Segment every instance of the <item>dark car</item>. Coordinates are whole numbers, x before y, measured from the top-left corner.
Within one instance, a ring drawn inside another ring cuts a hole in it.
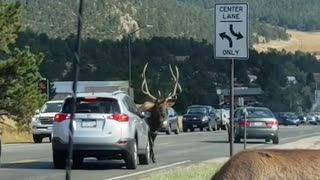
[[[293,125],[298,126],[302,123],[301,122],[299,118],[295,113],[285,112],[278,112],[280,113],[275,113],[275,116],[279,122],[280,125],[288,126],[289,125]]]
[[[205,105],[193,105],[188,107],[186,114],[183,115],[183,132],[187,132],[189,128],[191,132],[193,132],[195,128],[199,128],[202,132],[205,127],[208,131],[216,131],[217,129],[217,124],[215,110],[213,107]]]
[[[241,139],[244,138],[244,127],[246,126],[247,135],[247,139],[265,139],[266,142],[273,141],[273,144],[279,144],[279,138],[278,134],[279,128],[277,119],[274,116],[270,109],[262,107],[245,107],[241,108],[238,108],[235,113],[234,117],[235,117],[234,121],[235,129],[235,141],[236,143],[240,142]],[[245,112],[247,112],[247,115],[245,116]]]
[[[176,134],[179,134],[179,129],[178,116],[174,109],[172,107],[168,107],[167,110],[166,116],[166,120],[163,123],[162,128],[158,131],[162,132],[166,132],[166,134],[170,135],[172,131],[173,132]]]

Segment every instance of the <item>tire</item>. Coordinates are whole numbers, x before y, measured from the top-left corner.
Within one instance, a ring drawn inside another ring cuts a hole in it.
[[[240,143],[241,142],[241,138],[239,136],[235,136],[235,138],[234,142],[236,143]]]
[[[279,137],[278,136],[274,136],[272,140],[273,142],[273,144],[279,144]]]
[[[34,143],[42,143],[43,137],[39,135],[33,135],[33,139]]]
[[[180,131],[178,123],[177,122],[176,129],[175,128],[174,132],[176,135],[179,134],[179,130]]]
[[[148,139],[145,152],[144,154],[139,155],[139,164],[142,165],[148,165],[150,162],[150,158],[151,160],[150,155],[150,146],[149,139]]]
[[[227,130],[227,126],[226,125],[222,125],[221,129],[223,130]]]
[[[66,165],[66,153],[57,151],[53,151],[53,160],[54,168],[59,169],[64,169]]]
[[[203,131],[203,127],[202,127],[198,129],[201,131]]]
[[[188,128],[184,127],[183,128],[183,132],[188,132]]]
[[[75,157],[71,160],[73,160],[73,164],[72,162],[73,168],[79,169],[77,168],[80,168],[82,166],[84,158],[82,157]]]
[[[138,155],[137,146],[137,142],[138,141],[134,140],[131,151],[126,155],[126,157],[125,161],[127,169],[136,169],[138,164]]]
[[[169,124],[168,128],[167,129],[166,134],[169,135],[172,133],[171,125]]]
[[[213,128],[212,127],[213,131],[217,131],[218,130],[217,125],[216,121]]]
[[[211,125],[209,121],[207,131],[212,131],[213,130]]]

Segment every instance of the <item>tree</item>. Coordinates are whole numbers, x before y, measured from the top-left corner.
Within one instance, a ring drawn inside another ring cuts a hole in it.
[[[21,23],[20,25],[21,11],[21,7],[19,3],[6,3],[2,1],[0,1],[0,53],[1,55],[1,51],[5,53],[9,53],[9,47],[7,47],[11,44],[14,44],[17,37],[17,33],[20,31]]]
[[[17,125],[20,130],[24,130],[29,129],[29,124],[35,111],[44,100],[44,96],[40,94],[37,87],[41,77],[39,70],[40,65],[43,59],[43,54],[33,54],[28,47],[21,49],[16,48],[11,50],[8,45],[15,43],[17,33],[20,29],[21,6],[17,3],[10,4],[0,1],[0,51],[2,56],[0,58],[0,108],[1,112],[7,114],[17,122]]]

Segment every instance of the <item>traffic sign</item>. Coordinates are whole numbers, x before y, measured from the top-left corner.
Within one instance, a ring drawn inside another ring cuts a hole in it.
[[[249,57],[249,37],[248,39],[249,34],[248,23],[249,22],[248,17],[248,3],[216,3],[215,6],[215,59],[240,59],[247,60]]]

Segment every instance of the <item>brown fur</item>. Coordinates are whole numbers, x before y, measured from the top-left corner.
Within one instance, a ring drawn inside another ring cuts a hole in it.
[[[243,151],[237,154],[228,161],[210,180],[320,180],[320,150],[307,150],[305,149],[301,150],[297,149],[293,150],[251,150]]]
[[[174,100],[175,102],[177,98],[177,94],[183,92],[182,91],[181,87],[178,81],[179,81],[179,72],[177,67],[175,67],[176,69],[176,76],[173,72],[173,71],[170,64],[169,66],[171,74],[172,75],[175,82],[175,84],[173,92],[171,93],[166,97],[159,97],[157,98],[152,95],[149,91],[146,79],[146,75],[145,74],[148,64],[148,62],[144,67],[144,69],[142,75],[143,81],[141,87],[142,92],[147,95],[153,100],[153,102],[147,101],[142,105],[138,108],[139,112],[147,111],[151,113],[151,117],[145,120],[148,125],[150,130],[149,136],[150,150],[150,154],[151,158],[154,163],[156,162],[154,152],[154,143],[158,132],[166,118],[166,111],[167,107],[174,105]],[[180,91],[177,93],[177,89],[178,90]],[[159,95],[161,94],[160,92]]]

